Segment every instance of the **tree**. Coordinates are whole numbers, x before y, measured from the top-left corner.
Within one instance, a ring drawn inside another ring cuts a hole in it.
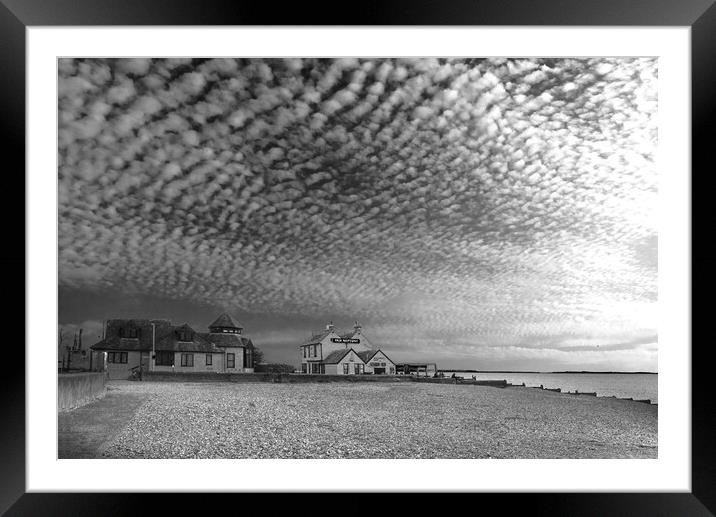
[[[255,367],[264,360],[264,354],[262,350],[256,347],[254,347],[253,354],[252,353],[253,359],[253,367]]]

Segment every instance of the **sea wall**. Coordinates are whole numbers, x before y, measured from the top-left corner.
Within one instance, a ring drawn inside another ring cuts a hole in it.
[[[345,383],[366,382],[408,382],[454,384],[467,384],[506,387],[507,383],[503,380],[482,380],[478,381],[446,378],[434,378],[418,377],[407,375],[339,375],[317,374],[257,373],[228,374],[222,373],[183,373],[149,372],[143,374],[143,381],[174,382],[265,382],[288,383],[318,383],[341,382]]]
[[[58,410],[64,410],[71,409],[86,404],[103,395],[105,391],[106,375],[104,372],[84,372],[82,373],[76,373],[58,374]]]

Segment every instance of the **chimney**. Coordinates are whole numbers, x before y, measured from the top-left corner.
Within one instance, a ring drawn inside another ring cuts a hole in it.
[[[335,330],[335,326],[334,326],[332,321],[331,320],[327,326],[326,325],[326,330],[328,330],[332,332]]]
[[[361,332],[362,327],[359,325],[357,321],[355,321],[354,330],[356,334],[360,334]]]

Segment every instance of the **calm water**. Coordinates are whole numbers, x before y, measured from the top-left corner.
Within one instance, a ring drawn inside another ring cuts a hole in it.
[[[638,399],[650,399],[652,403],[658,403],[657,374],[604,374],[544,373],[509,373],[505,372],[483,373],[455,372],[455,375],[469,379],[474,375],[478,380],[503,379],[512,384],[520,384],[525,383],[526,386],[538,386],[542,385],[546,388],[560,388],[564,391],[596,392],[598,396],[613,396]],[[446,371],[444,375],[449,376],[454,372]]]

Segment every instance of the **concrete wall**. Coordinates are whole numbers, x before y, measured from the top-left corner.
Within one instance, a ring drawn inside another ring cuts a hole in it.
[[[132,368],[140,365],[140,352],[127,352],[127,363],[107,363],[107,372],[110,379],[127,379],[130,377]]]
[[[189,353],[193,355],[193,366],[181,366],[181,360],[182,352],[177,352],[175,352],[175,372],[223,372],[223,364],[224,358],[223,354],[210,354],[212,357],[212,365],[206,365],[206,353],[198,352],[183,352],[184,353]],[[171,371],[171,366],[167,368]],[[164,369],[168,367],[160,367]]]
[[[336,367],[335,373],[338,375],[344,375],[344,369],[343,365],[346,364],[349,366],[348,375],[356,375],[354,365],[361,365],[361,372],[364,367],[364,364],[360,357],[352,350],[339,362],[335,365]],[[326,373],[328,373],[328,369],[326,369]],[[327,368],[330,365],[326,365]]]
[[[315,374],[284,374],[262,373],[226,374],[196,373],[175,374],[159,372],[144,374],[144,381],[204,382],[280,382],[284,383],[339,382],[409,382],[451,384],[465,384],[489,386],[503,388],[509,385],[503,380],[493,380],[477,381],[459,380],[448,378],[429,378],[404,375],[345,375]]]
[[[89,403],[94,399],[104,394],[105,389],[106,375],[104,372],[86,372],[82,373],[58,374],[58,410],[65,410],[73,408]]]
[[[227,359],[224,371],[227,373],[241,373],[244,367],[243,360],[243,347],[226,347],[226,354],[233,353],[234,355],[234,368],[229,368]]]

